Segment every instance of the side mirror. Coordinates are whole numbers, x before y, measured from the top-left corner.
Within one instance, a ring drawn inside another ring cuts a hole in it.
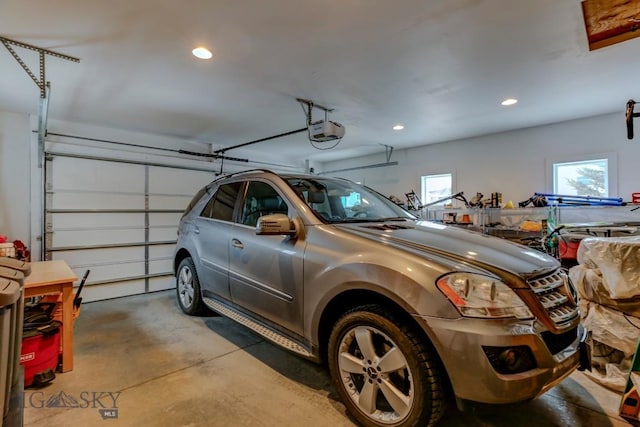
[[[259,218],[256,227],[256,235],[280,235],[295,236],[299,233],[294,223],[287,215],[278,213],[276,214],[265,215]]]

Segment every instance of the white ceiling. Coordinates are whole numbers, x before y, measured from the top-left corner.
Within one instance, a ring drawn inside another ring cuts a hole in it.
[[[640,38],[591,52],[588,48],[580,0],[268,0],[194,0],[181,2],[172,0],[3,0],[0,6],[0,35],[5,37],[80,58],[80,64],[46,57],[46,77],[52,84],[49,118],[181,137],[225,147],[305,127],[305,117],[296,97],[307,98],[336,110],[329,118],[346,126],[346,136],[335,149],[323,151],[312,148],[303,134],[254,145],[254,150],[300,160],[324,161],[384,151],[383,143],[398,148],[439,142],[619,111],[623,127],[625,101],[640,95]],[[37,113],[39,94],[37,87],[4,47],[0,46],[0,110]],[[214,59],[204,62],[191,56],[191,48],[202,44],[214,50]],[[37,53],[15,48],[37,74]],[[501,99],[514,96],[521,101],[514,107],[501,107]],[[407,126],[401,133],[390,129],[398,122]],[[314,110],[314,119],[323,117],[322,111]]]

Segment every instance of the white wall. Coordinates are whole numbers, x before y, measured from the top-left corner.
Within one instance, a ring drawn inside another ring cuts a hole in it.
[[[626,137],[624,112],[479,137],[394,151],[391,160],[399,162],[397,166],[341,172],[330,174],[360,181],[386,195],[394,195],[404,200],[404,193],[414,189],[420,195],[420,176],[443,173],[454,173],[454,192],[463,191],[469,198],[479,191],[488,197],[491,192],[503,192],[503,203],[511,199],[515,203],[527,199],[535,192],[552,192],[552,186],[550,165],[554,162],[576,160],[583,156],[604,153],[613,153],[617,161],[612,183],[617,193],[609,196],[631,200],[631,193],[640,191],[640,137],[630,141]],[[385,153],[376,155],[336,162],[322,164],[322,172],[385,162]]]
[[[30,136],[29,117],[25,115],[0,111],[0,234],[8,236],[8,241],[21,240],[28,245],[30,240],[30,182],[31,178],[30,163]]]

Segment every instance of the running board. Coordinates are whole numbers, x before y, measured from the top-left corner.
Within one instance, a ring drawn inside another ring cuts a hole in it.
[[[224,304],[210,298],[204,297],[202,301],[211,309],[250,329],[259,335],[275,344],[306,358],[313,358],[312,353],[306,348],[282,334],[266,326],[251,319],[245,315],[237,311],[230,308]]]

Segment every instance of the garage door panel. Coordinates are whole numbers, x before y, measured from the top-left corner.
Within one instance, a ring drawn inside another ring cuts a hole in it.
[[[145,281],[141,279],[141,280],[130,281],[118,283],[114,283],[99,285],[90,285],[85,287],[82,292],[83,299],[83,303],[87,302],[96,301],[131,295],[145,293]]]
[[[149,281],[149,291],[151,292],[158,291],[175,288],[175,277],[163,277],[161,278],[151,278]]]
[[[49,209],[145,209],[143,193],[137,194],[109,194],[99,193],[95,194],[64,192],[54,192],[52,200]]]
[[[107,213],[94,213],[90,214],[82,213],[73,214],[65,213],[55,213],[51,215],[51,222],[55,230],[62,229],[110,228],[114,227],[125,228],[138,228],[143,229],[145,222],[144,215],[139,213],[123,213],[119,214]]]
[[[210,172],[172,168],[158,167],[154,167],[149,169],[149,192],[159,194],[178,194],[193,195],[201,188],[211,182],[215,177],[214,173]]]
[[[86,250],[58,251],[53,253],[53,259],[60,259],[65,260],[72,269],[78,268],[85,269],[104,264],[109,265],[117,265],[122,262],[137,261],[144,262],[145,256],[144,247],[127,247],[125,248],[113,248]]]
[[[46,165],[46,215],[45,259],[64,259],[79,278],[90,268],[84,302],[167,289],[175,287],[175,280],[172,275],[174,250],[179,222],[184,210],[197,191],[215,178],[214,173],[179,167],[165,167],[143,163],[137,160],[98,159],[72,154],[48,154]],[[167,241],[171,244],[155,244]]]
[[[144,230],[126,229],[111,229],[107,230],[59,230],[52,233],[52,244],[53,248],[75,246],[90,246],[139,243],[144,242],[145,236]]]
[[[145,185],[145,168],[139,165],[89,159],[84,159],[60,157],[55,157],[50,166],[54,191],[57,189],[72,190],[109,191],[125,189],[129,192],[144,193]]]
[[[167,209],[184,210],[189,203],[195,193],[191,194],[181,195],[149,195],[149,209]]]
[[[182,216],[182,212],[166,213],[160,213],[151,212],[149,215],[149,224],[152,226],[171,226],[177,228],[180,220]]]
[[[151,228],[149,231],[149,239],[151,242],[162,241],[175,241],[177,237],[177,227],[160,227],[158,228]]]
[[[123,278],[140,277],[144,276],[145,272],[145,265],[144,260],[139,262],[118,263],[110,264],[95,265],[90,268],[91,271],[87,283],[91,283],[118,280]],[[77,274],[80,278],[86,269],[77,269],[79,274]]]
[[[169,244],[165,245],[154,245],[149,248],[149,258],[161,258],[166,257],[172,259],[175,249],[175,244]]]
[[[150,259],[149,264],[149,274],[157,274],[172,273],[172,259]]]

